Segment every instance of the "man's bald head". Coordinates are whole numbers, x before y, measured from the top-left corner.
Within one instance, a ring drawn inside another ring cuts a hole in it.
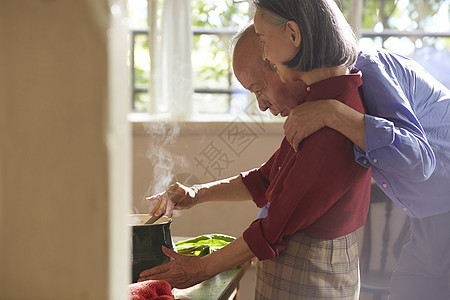
[[[255,28],[252,23],[238,33],[233,39],[233,68],[236,73],[240,74],[244,74],[250,72],[254,73],[258,72],[262,72],[265,63],[262,58],[262,50],[260,46],[260,42],[258,37],[256,34]]]
[[[262,50],[260,41],[257,35],[253,24],[252,23],[238,33],[233,40],[234,47],[233,50],[233,69],[236,77],[243,87],[255,94],[260,108],[263,112],[268,109],[275,115],[281,114],[283,116],[287,116],[290,111],[290,109],[298,105],[302,97],[305,84],[300,81],[292,83],[282,83],[276,72],[270,67],[269,63],[262,59]]]

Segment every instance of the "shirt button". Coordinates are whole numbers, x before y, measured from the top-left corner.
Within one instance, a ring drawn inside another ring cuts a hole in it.
[[[388,185],[386,183],[383,183],[382,185],[385,189]]]
[[[278,167],[279,172],[281,168],[282,167]]]
[[[376,163],[377,163],[377,159],[373,159],[373,162]]]
[[[305,89],[309,92],[310,92],[311,88],[309,86]]]
[[[405,211],[406,213],[407,209],[406,206],[405,208],[404,206],[403,211]]]

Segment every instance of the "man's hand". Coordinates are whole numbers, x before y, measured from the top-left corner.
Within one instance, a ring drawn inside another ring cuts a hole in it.
[[[169,217],[172,217],[174,209],[187,209],[193,207],[198,201],[198,196],[197,194],[198,190],[195,186],[189,187],[182,184],[178,182],[176,182],[169,187],[167,191],[152,196],[146,197],[147,201],[156,203],[152,210],[148,214],[158,216],[165,214]]]
[[[187,288],[199,283],[233,267],[240,265],[248,261],[254,257],[243,238],[239,237],[228,245],[212,253],[202,257],[183,255],[175,252],[167,248],[162,247],[164,254],[174,259],[168,263],[142,272],[138,281],[142,281],[151,279],[168,281],[173,287],[180,288]]]
[[[165,280],[173,287],[182,289],[190,287],[203,281],[215,275],[208,276],[206,273],[200,257],[179,254],[163,246],[162,250],[164,254],[172,258],[173,260],[165,264],[143,271],[140,275],[138,282],[152,279],[153,280]]]
[[[326,119],[329,117],[332,109],[333,101],[337,100],[321,100],[317,101],[302,103],[291,110],[284,124],[285,135],[288,141],[297,153],[299,148],[299,144],[306,138],[327,125]]]

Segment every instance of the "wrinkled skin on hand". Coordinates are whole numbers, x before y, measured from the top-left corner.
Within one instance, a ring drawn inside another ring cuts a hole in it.
[[[291,110],[284,124],[284,132],[288,141],[297,153],[300,143],[306,138],[317,131],[326,126],[325,118],[330,111],[331,102],[336,100],[318,100],[320,101],[307,102],[300,104]]]
[[[212,277],[205,274],[204,267],[200,257],[179,254],[163,246],[162,250],[164,254],[172,258],[173,260],[165,264],[143,271],[140,275],[138,282],[152,279],[153,280],[165,280],[173,287],[181,289],[190,287]]]
[[[198,201],[198,190],[195,186],[189,187],[178,182],[171,185],[166,191],[146,198],[147,201],[159,201],[149,213],[151,215],[159,216],[165,213],[165,216],[172,217],[174,209],[179,210],[188,209],[194,206]]]

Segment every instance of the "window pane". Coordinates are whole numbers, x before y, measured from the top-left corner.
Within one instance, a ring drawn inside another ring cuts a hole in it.
[[[192,60],[194,89],[201,92],[193,94],[194,106],[194,113],[227,113],[231,111],[236,111],[245,107],[242,100],[247,98],[231,96],[237,89],[243,90],[239,83],[235,85],[236,80],[232,71],[232,64],[229,51],[232,37],[237,31],[249,22],[248,11],[249,6],[247,1],[242,2],[230,0],[191,0],[192,14],[192,23],[194,31],[200,29],[202,34],[194,34],[193,39]],[[144,95],[149,86],[150,60],[146,35],[137,34],[134,39],[134,70],[133,74],[134,100],[133,104],[134,110],[147,110],[149,106],[149,97]],[[131,30],[147,29],[147,0],[128,0],[130,23]],[[159,9],[163,8],[163,1],[159,0]],[[162,11],[158,11],[159,18]]]
[[[249,113],[249,93],[244,90],[240,91],[237,91],[230,94],[212,93],[196,93],[193,95],[194,105],[194,113],[205,113],[209,114],[226,113],[236,114],[243,113]]]
[[[147,0],[128,0],[127,2],[128,8],[129,26],[133,29],[145,29],[148,27],[147,18],[147,4],[148,4]]]
[[[134,57],[134,69],[135,83],[137,87],[148,88],[149,80],[150,62],[149,51],[147,42],[149,37],[145,34],[139,34],[135,35],[134,42],[135,40]]]
[[[134,94],[134,111],[137,112],[148,112],[149,110],[149,96],[148,92],[138,92]]]
[[[433,1],[413,0],[386,0],[382,1],[376,0],[363,0],[363,16],[362,29],[374,29],[378,31],[385,29],[391,29],[412,31],[413,30],[449,32],[449,0],[437,0]]]
[[[450,70],[450,37],[425,37],[421,38],[401,37],[394,37],[393,36],[383,38],[379,37],[371,38],[364,38],[360,40],[360,44],[366,47],[383,48],[411,58],[415,60],[419,63],[431,74],[448,88],[450,88],[450,73],[447,71]]]
[[[383,1],[373,0],[363,0],[363,6],[362,27],[367,30],[362,34],[366,36],[360,40],[360,45],[366,47],[383,48],[403,55],[412,58],[420,63],[424,68],[445,85],[450,88],[450,74],[443,70],[448,70],[450,66],[449,60],[450,56],[450,38],[449,34],[450,30],[449,11],[450,0],[423,1],[419,0],[387,0]]]
[[[214,28],[241,27],[248,23],[249,20],[248,15],[248,2],[240,2],[238,3],[232,0],[191,0],[193,27]]]
[[[450,37],[446,38],[425,38],[420,41],[420,43],[416,42],[416,48],[414,52],[411,57],[417,61],[437,79],[442,83],[448,88],[450,89]]]
[[[193,96],[193,100],[194,105],[193,112],[196,113],[212,113],[210,114],[219,113],[227,113],[229,109],[230,96],[226,94],[203,94],[195,93]]]
[[[191,2],[192,8],[193,27],[203,32],[194,36],[192,54],[193,76],[194,90],[216,90],[216,93],[206,94],[194,94],[194,111],[197,113],[215,113],[242,112],[241,108],[246,106],[248,101],[243,105],[242,98],[237,98],[231,95],[231,89],[235,80],[232,68],[232,59],[230,53],[231,40],[234,34],[249,21],[248,14],[248,2],[236,3],[231,0],[195,0]],[[228,90],[229,94],[217,94],[217,90]],[[243,89],[239,83],[237,89]],[[204,32],[210,30],[210,33]]]
[[[221,36],[210,34],[202,34],[194,37],[194,44],[192,54],[192,64],[194,75],[194,89],[214,88],[223,89],[229,89],[231,77],[231,58],[228,51],[230,44],[230,36]]]

